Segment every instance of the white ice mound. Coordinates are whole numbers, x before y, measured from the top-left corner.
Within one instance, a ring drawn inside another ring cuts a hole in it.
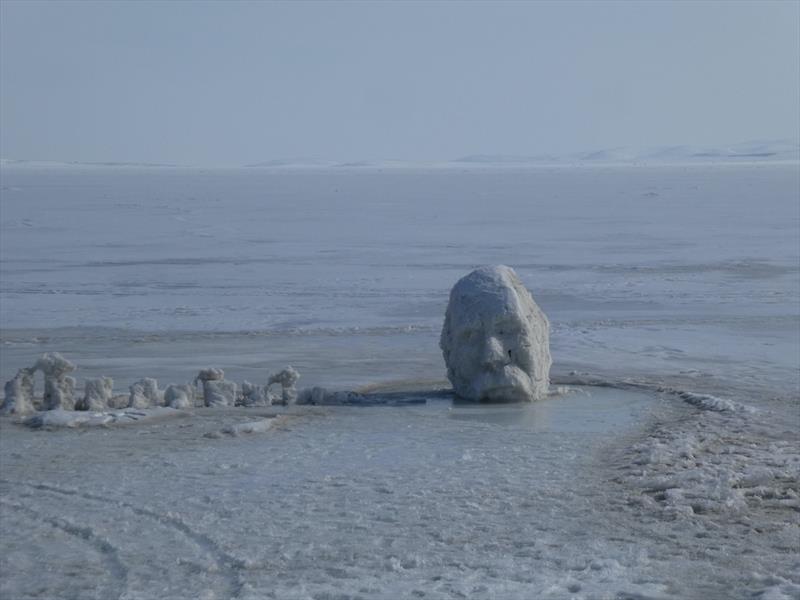
[[[199,371],[194,383],[201,382],[202,386],[205,406],[234,406],[236,403],[238,388],[235,382],[224,380],[224,371],[220,368],[208,367]]]
[[[43,354],[34,365],[33,370],[42,370],[45,380],[45,387],[43,403],[45,409],[50,410],[58,409],[71,410],[75,409],[74,391],[76,382],[74,378],[66,374],[75,370],[76,365],[56,352]]]
[[[33,402],[34,380],[34,369],[23,368],[18,371],[14,378],[6,383],[4,388],[5,394],[4,402],[0,408],[0,414],[11,414],[21,416],[33,413],[35,409]]]
[[[288,405],[294,404],[297,399],[297,395],[296,384],[300,377],[300,373],[291,366],[288,366],[281,371],[271,375],[268,379],[267,388],[276,383],[281,385],[282,389],[281,400],[283,404]]]
[[[142,409],[164,405],[164,398],[163,393],[158,388],[157,380],[152,378],[143,378],[130,386],[130,393],[128,405],[129,408]]]
[[[253,384],[245,380],[242,384],[242,404],[245,406],[270,406],[272,403],[272,397],[268,390],[268,386]]]
[[[481,401],[506,401],[537,400],[545,397],[548,391],[551,362],[549,347],[549,322],[513,269],[500,265],[479,268],[459,280],[451,291],[440,341],[449,379],[457,395],[466,399]]]
[[[213,406],[235,406],[238,392],[238,387],[235,382],[227,380],[204,380],[203,385],[204,403],[206,407]]]
[[[166,388],[164,395],[164,401],[166,406],[177,409],[185,409],[194,407],[195,389],[191,384],[179,385],[171,384]]]
[[[76,403],[76,410],[102,411],[108,408],[113,395],[113,379],[106,377],[87,380],[84,385],[84,397]]]
[[[205,406],[235,406],[238,392],[238,387],[235,382],[224,380],[224,371],[218,368],[208,367],[199,371],[194,383],[201,382],[202,386]]]

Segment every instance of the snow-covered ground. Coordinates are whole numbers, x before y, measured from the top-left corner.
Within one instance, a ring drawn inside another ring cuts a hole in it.
[[[463,406],[434,393],[423,406],[196,410],[194,416],[137,423],[122,428],[30,429],[0,419],[0,598],[329,598],[346,597],[503,598],[800,598],[799,420],[800,303],[800,176],[797,163],[694,166],[400,170],[361,169],[229,170],[1,167],[0,176],[0,374],[4,381],[45,351],[59,351],[78,364],[77,379],[110,375],[119,394],[140,377],[157,377],[162,385],[190,381],[201,366],[222,366],[228,379],[265,383],[267,375],[290,363],[304,375],[299,386],[363,389],[435,389],[445,379],[438,338],[451,284],[479,264],[511,264],[550,319],[554,379],[583,389],[527,407]]]

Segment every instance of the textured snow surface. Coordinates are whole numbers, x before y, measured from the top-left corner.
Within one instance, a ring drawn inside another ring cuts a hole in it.
[[[163,598],[325,598],[330,597],[627,598],[748,597],[760,593],[796,595],[796,522],[777,520],[760,535],[746,513],[752,502],[786,517],[795,514],[785,488],[798,460],[788,441],[762,450],[772,453],[771,472],[741,469],[748,456],[727,456],[719,433],[698,437],[697,430],[713,430],[722,414],[707,410],[705,427],[684,431],[679,424],[697,411],[690,404],[674,404],[664,395],[595,387],[574,389],[566,395],[525,405],[454,404],[438,398],[424,405],[401,407],[283,407],[282,425],[259,409],[198,409],[194,418],[140,423],[119,430],[90,429],[80,436],[69,430],[40,433],[0,421],[3,468],[0,497],[4,597]],[[29,570],[46,558],[49,567],[31,579]],[[688,460],[709,462],[697,472],[685,468]],[[640,425],[657,422],[663,424],[653,437]],[[93,451],[91,465],[73,459]],[[737,472],[743,476],[720,483],[720,476]]]
[[[286,363],[303,373],[300,401],[360,405],[376,388],[439,389],[446,375],[438,340],[451,284],[482,264],[510,264],[551,321],[552,388],[590,383],[594,412],[574,409],[581,392],[516,406],[448,406],[439,394],[425,405],[420,394],[385,394],[375,407],[197,408],[194,417],[133,422],[131,427],[27,428],[0,418],[0,597],[151,598],[547,598],[800,598],[798,467],[800,328],[800,174],[796,165],[440,171],[296,170],[2,169],[0,227],[0,381],[7,381],[45,352],[59,351],[79,364],[78,383],[107,375],[115,379],[114,407],[141,376],[185,383],[205,364],[224,368],[227,380],[263,385]],[[598,390],[640,391],[652,398],[647,411],[624,418]],[[273,417],[269,411],[288,412],[263,432],[237,436],[221,430]]]

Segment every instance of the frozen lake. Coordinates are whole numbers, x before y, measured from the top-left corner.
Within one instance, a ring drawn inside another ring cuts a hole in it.
[[[17,598],[396,598],[574,598],[800,597],[799,533],[800,175],[797,165],[740,165],[441,170],[271,169],[214,170],[2,167],[0,205],[0,373],[4,381],[45,351],[60,351],[78,364],[77,378],[111,375],[119,393],[140,376],[157,377],[163,386],[192,379],[200,366],[221,366],[229,379],[265,382],[267,375],[290,363],[303,374],[299,384],[341,389],[439,389],[445,377],[438,339],[449,289],[458,278],[482,263],[512,265],[551,320],[554,381],[583,389],[529,407],[453,405],[436,393],[421,406],[290,409],[281,425],[263,434],[215,439],[202,435],[255,413],[215,413],[116,430],[31,432],[5,420],[0,425],[1,595]]]

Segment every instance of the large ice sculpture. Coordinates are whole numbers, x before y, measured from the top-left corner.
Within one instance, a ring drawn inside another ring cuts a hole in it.
[[[451,291],[440,340],[449,379],[457,395],[466,399],[481,401],[517,401],[542,399],[548,392],[551,359],[549,349],[549,322],[513,269],[501,265],[478,268],[457,282]]]

